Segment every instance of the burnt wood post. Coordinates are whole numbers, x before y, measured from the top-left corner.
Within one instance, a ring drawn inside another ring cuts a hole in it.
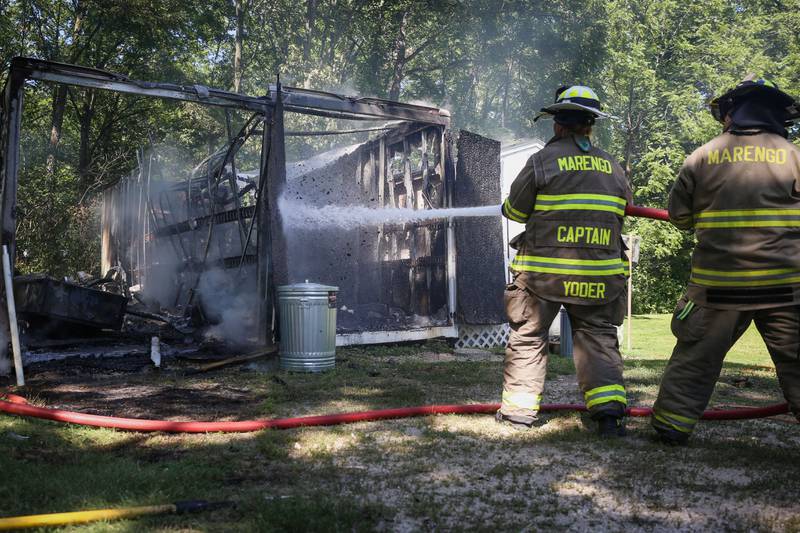
[[[258,302],[256,327],[257,331],[258,344],[265,345],[272,341],[273,320],[272,307],[269,301],[272,269],[270,252],[271,244],[269,224],[270,216],[270,203],[267,199],[269,186],[269,177],[268,172],[270,155],[272,144],[273,114],[272,110],[268,110],[264,117],[259,178],[259,190],[255,214],[257,225],[257,265],[256,269]]]
[[[455,226],[455,245],[457,250],[470,252],[456,254],[457,320],[464,324],[503,324],[506,319],[503,303],[503,289],[505,282],[502,227],[500,216],[489,218],[471,218],[457,219]],[[498,212],[501,199],[500,174],[500,142],[461,129],[457,142],[458,156],[454,194],[454,207],[498,205]]]
[[[15,246],[16,212],[16,200],[19,163],[19,143],[23,102],[24,74],[12,68],[3,93],[2,114],[2,125],[0,131],[0,142],[2,142],[2,165],[0,169],[0,225],[0,244],[7,245],[10,258],[11,273],[12,279],[16,255]],[[8,312],[5,303],[5,292],[0,290],[0,330],[4,336],[8,330]],[[5,346],[1,346],[0,353],[5,353]]]
[[[262,160],[259,180],[266,180],[259,184],[261,191],[257,209],[258,250],[257,261],[257,289],[259,297],[258,316],[258,339],[260,345],[270,345],[275,341],[277,325],[277,307],[275,287],[288,283],[288,270],[285,237],[278,202],[285,189],[286,179],[285,166],[284,121],[281,86],[279,81],[275,93],[276,97],[274,106],[265,116],[262,141]]]
[[[447,261],[446,266],[448,294],[448,305],[450,324],[455,326],[456,322],[457,301],[456,242],[454,218],[450,218],[447,222],[446,229],[446,237]],[[454,194],[456,174],[451,135],[442,127],[441,140],[441,164],[444,175],[444,206],[454,208],[455,202]]]

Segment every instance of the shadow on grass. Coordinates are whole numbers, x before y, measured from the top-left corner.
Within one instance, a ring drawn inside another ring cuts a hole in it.
[[[381,529],[477,529],[565,528],[574,519],[578,529],[596,522],[603,529],[665,524],[661,508],[669,508],[674,497],[692,501],[710,484],[731,504],[747,499],[753,505],[790,505],[787,494],[797,494],[798,475],[791,465],[800,463],[798,447],[752,441],[752,433],[717,438],[703,436],[688,450],[663,449],[644,440],[649,433],[644,421],[632,422],[632,438],[622,442],[602,442],[583,428],[577,415],[554,415],[544,429],[516,433],[495,425],[489,416],[451,416],[237,435],[184,435],[143,434],[65,426],[39,421],[0,417],[0,468],[10,483],[0,485],[0,516],[160,503],[184,499],[235,500],[238,508],[197,515],[146,518],[136,522],[136,529],[189,528],[212,531],[344,531]],[[250,391],[238,419],[258,415],[282,416],[436,403],[498,401],[503,363],[459,361],[433,364],[415,360],[386,361],[355,351],[344,351],[335,371],[323,374],[255,374],[229,370],[208,378],[176,381],[164,375],[162,387],[203,385],[181,400],[193,397],[209,419],[219,411],[213,405],[225,402],[226,391]],[[665,363],[651,360],[626,360],[631,384],[652,386]],[[747,485],[714,476],[713,469],[753,463]],[[726,372],[752,373],[753,391],[775,386],[773,379],[746,365],[728,365]],[[640,501],[646,493],[649,503],[632,514],[610,505],[595,494],[612,494],[624,501]],[[552,356],[548,377],[575,372],[570,360]],[[104,383],[88,380],[87,401],[102,402]],[[132,522],[93,526],[86,531],[127,531]],[[746,508],[728,515],[742,524],[755,523]],[[42,395],[48,403],[54,399],[42,382]],[[149,400],[176,398],[174,390]],[[693,523],[677,522],[674,527],[689,528]]]
[[[774,368],[770,367],[726,362],[714,390],[709,406],[711,409],[717,403],[755,406],[784,401]],[[652,402],[667,364],[666,360],[634,359],[625,359],[625,376],[626,386],[629,390],[629,400],[632,405],[639,404],[637,390],[653,389]]]

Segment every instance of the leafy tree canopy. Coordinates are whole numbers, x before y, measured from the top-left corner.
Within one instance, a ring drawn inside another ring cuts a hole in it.
[[[707,0],[699,3],[674,0],[305,0],[215,0],[188,4],[179,0],[0,0],[0,66],[6,67],[13,56],[25,55],[106,69],[140,79],[204,84],[254,94],[263,93],[279,72],[286,84],[433,104],[451,110],[454,126],[504,140],[527,137],[548,138],[550,124],[532,123],[537,110],[551,101],[556,86],[577,83],[593,86],[616,119],[597,126],[597,141],[620,160],[631,178],[637,204],[664,208],[670,186],[684,158],[720,130],[706,109],[707,101],[752,71],[771,78],[793,95],[800,91],[800,0]],[[97,202],[101,189],[135,167],[137,150],[150,141],[179,148],[197,161],[216,148],[226,134],[226,116],[220,111],[92,91],[57,88],[42,83],[27,89],[19,199],[19,266],[26,271],[43,270],[59,274],[98,268]],[[659,311],[670,307],[687,280],[692,236],[651,220],[631,220],[628,230],[643,236],[642,263],[636,273],[638,311]]]

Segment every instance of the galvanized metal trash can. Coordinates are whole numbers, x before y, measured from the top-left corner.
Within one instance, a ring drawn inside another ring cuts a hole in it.
[[[336,322],[336,297],[339,287],[311,283],[307,282],[277,287],[280,327],[280,343],[279,356],[281,369],[302,372],[320,372],[334,368],[335,362]]]

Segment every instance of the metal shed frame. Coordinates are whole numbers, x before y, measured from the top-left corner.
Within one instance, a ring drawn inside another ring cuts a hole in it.
[[[274,287],[287,281],[287,266],[281,251],[286,248],[276,203],[285,185],[284,115],[285,111],[351,120],[400,120],[440,126],[446,129],[450,123],[450,113],[441,109],[374,98],[351,97],[307,89],[269,85],[267,95],[256,97],[198,85],[184,85],[136,80],[104,70],[31,58],[16,57],[11,62],[2,98],[2,116],[0,120],[0,243],[8,246],[11,256],[15,258],[16,199],[18,184],[20,131],[22,122],[24,90],[27,81],[40,81],[134,95],[174,100],[248,111],[262,114],[264,124],[261,142],[261,159],[259,173],[259,187],[263,189],[265,201],[259,202],[257,209],[259,235],[266,237],[259,240],[257,255],[257,280],[260,305],[258,311],[259,341],[266,345],[272,341],[273,301]],[[7,309],[4,304],[0,309],[0,327],[8,329]],[[455,310],[455,294],[452,286],[448,303],[451,319]],[[449,275],[454,285],[456,276],[450,271]],[[398,340],[391,335],[384,340]]]

